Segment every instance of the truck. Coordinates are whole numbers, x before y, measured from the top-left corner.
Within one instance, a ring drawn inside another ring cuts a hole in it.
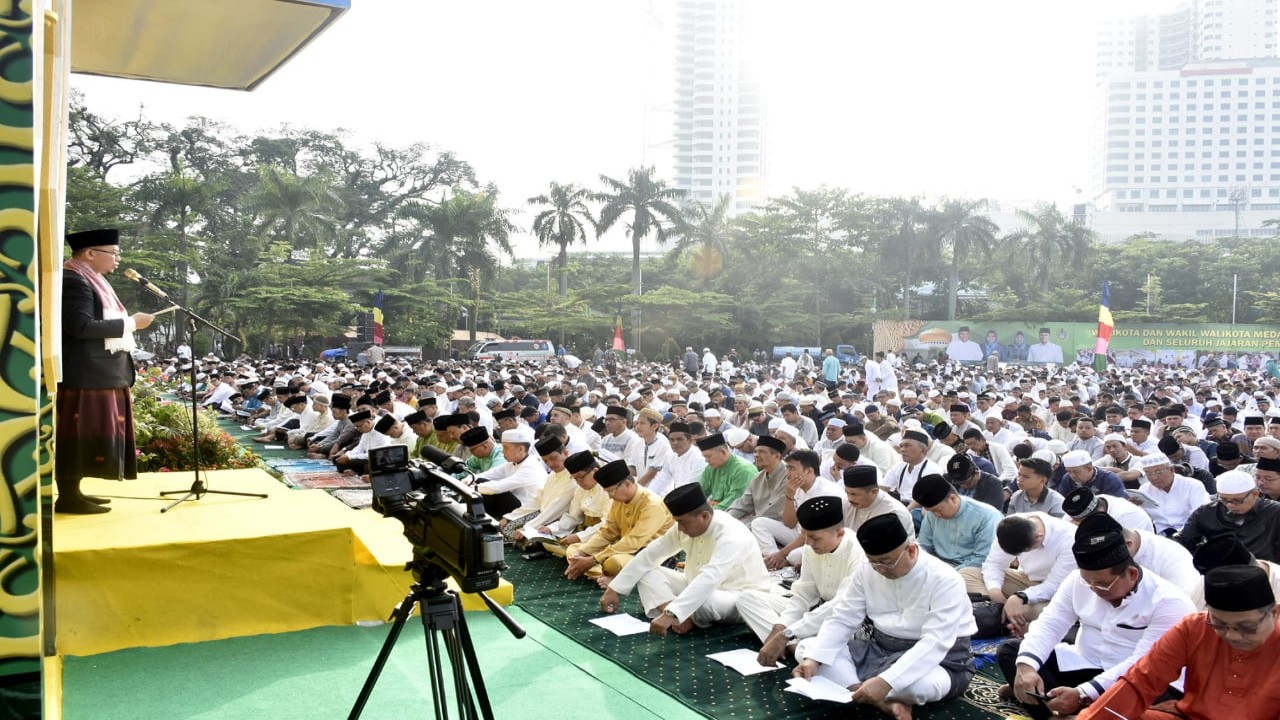
[[[820,364],[823,359],[823,348],[810,346],[772,346],[772,358],[775,362],[780,360],[790,353],[792,357],[797,359],[807,351],[813,358],[816,364]],[[858,362],[859,357],[854,346],[847,344],[838,344],[833,347],[835,357],[843,364],[854,364]]]

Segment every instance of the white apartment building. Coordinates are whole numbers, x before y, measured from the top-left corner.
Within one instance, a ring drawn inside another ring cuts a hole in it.
[[[1278,0],[1198,0],[1165,15],[1120,20],[1099,33],[1097,60],[1097,120],[1095,124],[1089,221],[1105,239],[1149,230],[1169,238],[1202,239],[1235,235],[1273,235],[1276,229],[1260,227],[1263,220],[1280,216],[1280,61],[1276,52]]]
[[[676,9],[675,136],[675,186],[686,191],[688,198],[711,207],[720,196],[729,195],[732,215],[746,211],[764,202],[765,148],[765,116],[760,84],[751,69],[745,19],[752,0],[678,0]]]

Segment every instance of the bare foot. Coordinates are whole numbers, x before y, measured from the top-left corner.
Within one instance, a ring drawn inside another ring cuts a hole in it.
[[[885,700],[878,702],[866,702],[895,720],[911,720],[912,716],[911,705],[894,701]]]
[[[689,618],[682,622],[671,627],[671,630],[677,634],[683,635],[688,633],[693,629],[694,625],[691,618]]]

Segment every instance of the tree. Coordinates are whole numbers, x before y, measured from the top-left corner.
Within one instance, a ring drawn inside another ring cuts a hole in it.
[[[527,203],[542,208],[533,219],[532,231],[541,246],[555,245],[558,249],[559,296],[564,297],[568,295],[568,246],[575,243],[586,244],[588,226],[598,238],[597,223],[586,203],[592,196],[592,192],[573,184],[562,185],[552,181],[548,193],[530,198]]]
[[[301,177],[281,167],[263,165],[258,168],[258,184],[250,192],[247,198],[249,208],[256,213],[258,219],[257,232],[284,243],[292,250],[311,250],[324,253],[328,244],[335,239],[338,232],[337,216],[345,207],[334,190],[332,178],[325,174]]]
[[[937,234],[927,232],[931,212],[922,206],[920,198],[891,198],[882,210],[886,214],[889,233],[881,246],[881,259],[896,276],[899,269],[902,274],[902,309],[905,317],[911,318],[911,294],[913,286],[913,271],[921,261],[931,262],[936,259],[939,247]]]
[[[986,206],[986,200],[946,199],[932,217],[931,228],[936,235],[934,239],[940,246],[949,243],[951,256],[947,318],[955,321],[960,280],[959,264],[962,257],[977,253],[989,258],[999,227],[981,212]]]
[[[625,183],[601,174],[600,179],[607,190],[593,194],[594,199],[602,203],[598,225],[599,232],[606,232],[630,212],[631,218],[627,231],[632,243],[632,293],[639,296],[643,291],[640,263],[640,247],[643,240],[652,233],[659,244],[664,243],[670,234],[678,234],[682,223],[681,213],[674,203],[683,197],[683,191],[668,186],[665,181],[656,178],[653,166],[630,170]],[[633,325],[638,324],[638,309],[632,313]]]
[[[690,260],[690,268],[699,279],[703,290],[707,289],[710,281],[722,272],[732,231],[732,225],[728,213],[731,197],[727,194],[721,196],[710,209],[701,202],[690,203],[685,209],[685,218],[673,251],[676,256],[688,252]]]
[[[470,283],[473,302],[468,310],[469,341],[475,341],[482,282],[493,279],[498,267],[495,251],[511,256],[510,234],[517,229],[510,220],[510,211],[497,206],[497,187],[490,185],[484,191],[476,193],[460,189],[445,201],[433,206],[417,205],[408,213],[421,221],[428,233],[427,240],[419,246],[425,258],[434,261],[438,278],[461,277]]]
[[[1093,232],[1083,225],[1068,220],[1054,204],[1043,204],[1034,211],[1018,210],[1017,217],[1028,226],[1007,236],[1005,246],[1012,259],[1021,260],[1025,269],[1032,277],[1040,293],[1047,294],[1050,288],[1050,281],[1056,270],[1068,267],[1078,268],[1087,257],[1093,240]]]

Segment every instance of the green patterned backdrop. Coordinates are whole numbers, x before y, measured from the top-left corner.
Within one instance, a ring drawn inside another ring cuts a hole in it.
[[[5,481],[0,498],[0,675],[39,671],[39,575],[37,557],[37,535],[41,486],[47,486],[51,477],[52,405],[38,384],[35,225],[35,188],[33,148],[33,68],[31,0],[0,0],[0,467]]]

